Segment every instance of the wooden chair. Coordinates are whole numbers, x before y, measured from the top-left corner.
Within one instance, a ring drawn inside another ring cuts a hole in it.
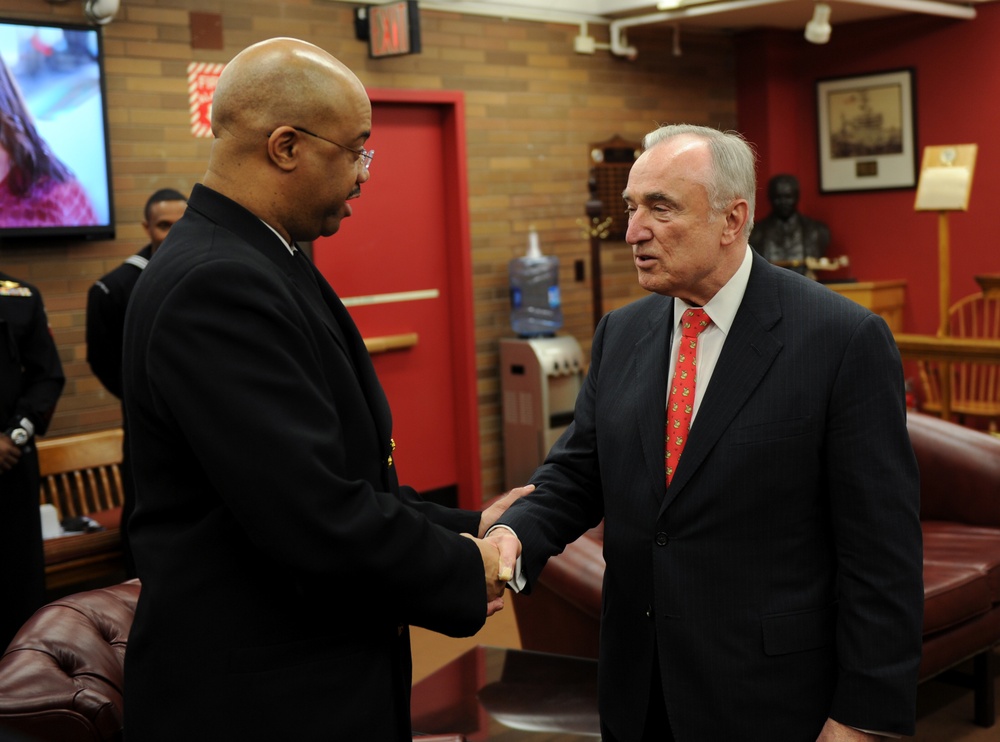
[[[44,542],[47,588],[51,590],[99,578],[121,578],[124,568],[120,531],[121,511],[124,499],[120,468],[122,457],[122,429],[107,430],[39,440],[37,444],[41,477],[40,504],[54,505],[61,520],[86,516],[103,525],[105,530],[50,539]]]
[[[950,363],[950,411],[962,420],[971,417],[984,419],[991,432],[997,432],[1000,421],[1000,365],[979,363]],[[960,299],[949,309],[949,333],[951,337],[1000,340],[1000,277],[976,277],[984,291]],[[925,396],[923,410],[940,415],[942,411],[942,365],[935,362],[919,361],[918,366],[921,383]]]

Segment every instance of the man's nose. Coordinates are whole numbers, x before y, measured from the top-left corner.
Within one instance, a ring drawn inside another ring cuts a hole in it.
[[[628,222],[625,238],[628,244],[633,245],[648,239],[651,231],[644,224],[642,219],[637,211],[632,214]]]

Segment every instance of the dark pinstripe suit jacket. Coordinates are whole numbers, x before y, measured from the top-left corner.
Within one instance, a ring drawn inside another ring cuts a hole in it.
[[[813,741],[827,717],[861,728],[912,734],[923,607],[917,469],[907,435],[900,358],[883,319],[814,282],[755,256],[747,289],[691,431],[685,452],[669,489],[664,492],[663,436],[673,298],[653,295],[605,316],[594,334],[591,369],[576,403],[575,420],[532,479],[539,488],[500,519],[521,537],[525,572],[530,584],[552,554],[605,517],[605,572],[600,663],[600,712],[609,739],[637,740],[643,723],[653,662],[658,661],[673,731],[680,742],[715,740]]]

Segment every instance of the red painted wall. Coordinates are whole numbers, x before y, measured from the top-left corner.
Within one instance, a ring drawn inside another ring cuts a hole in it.
[[[1000,108],[1000,5],[977,5],[977,19],[961,21],[917,14],[890,20],[838,25],[834,14],[832,40],[822,47],[806,42],[800,32],[763,31],[744,34],[737,38],[739,128],[756,147],[760,156],[757,218],[769,213],[765,184],[771,175],[786,171],[796,175],[801,183],[800,211],[828,223],[832,232],[829,256],[848,255],[852,274],[858,281],[906,279],[908,292],[903,332],[933,334],[938,327],[938,215],[914,210],[915,189],[859,193],[820,194],[818,185],[815,86],[819,79],[907,68],[913,68],[918,164],[925,146],[976,143],[978,154],[968,212],[950,213],[948,221],[951,246],[951,301],[979,290],[973,276],[983,273],[1000,273],[1000,247],[991,228],[996,199],[1000,194],[1000,145],[997,140]]]

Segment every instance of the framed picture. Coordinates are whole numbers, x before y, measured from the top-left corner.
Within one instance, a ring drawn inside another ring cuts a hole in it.
[[[914,112],[913,69],[903,69],[856,76],[819,80],[816,87],[818,131],[819,180],[821,193],[891,189],[915,188],[917,180],[917,154]]]

